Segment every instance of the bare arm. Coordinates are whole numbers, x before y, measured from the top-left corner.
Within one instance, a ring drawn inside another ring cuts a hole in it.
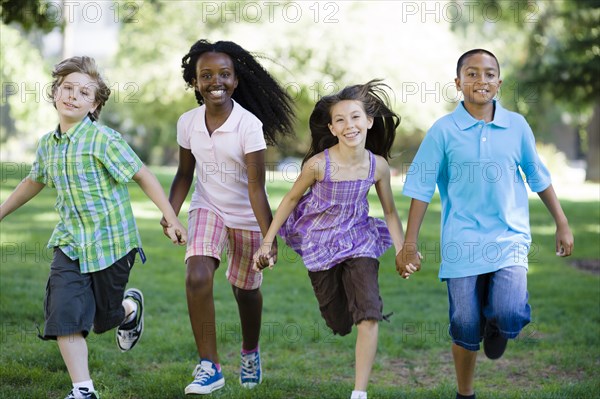
[[[188,194],[193,182],[195,166],[196,162],[191,150],[179,147],[179,161],[178,168],[170,189],[169,200],[173,209],[178,216],[182,205]]]
[[[404,246],[400,252],[396,255],[396,263],[398,272],[402,275],[401,267],[406,267],[411,264],[415,267],[417,271],[421,269],[421,261],[417,246],[418,239],[420,228],[428,206],[428,203],[416,199],[412,199],[411,202],[407,224]]]
[[[556,225],[555,246],[556,254],[562,257],[571,256],[574,245],[574,240],[573,235],[568,224],[568,221],[563,211],[552,185],[550,185],[547,189],[538,193],[539,196],[554,219]]]
[[[251,205],[263,236],[267,233],[270,224],[273,218],[265,189],[265,150],[261,150],[244,155],[247,167],[248,183],[248,192]]]
[[[180,146],[179,149],[179,162],[177,170],[170,188],[169,201],[176,215],[179,215],[182,205],[188,194],[193,181],[195,166],[195,159],[191,151]],[[168,233],[169,224],[163,216],[160,222],[161,226],[163,226],[163,231],[166,236],[170,238],[169,231]]]
[[[254,257],[257,262],[255,269],[263,268],[273,264],[273,259],[269,259],[272,243],[275,241],[277,233],[281,227],[295,208],[305,192],[318,179],[322,179],[324,169],[320,167],[318,155],[309,160],[305,163],[300,174],[292,187],[282,200],[277,210],[268,230],[263,239],[263,244]]]
[[[187,232],[178,219],[165,194],[159,182],[152,172],[144,165],[133,177],[133,179],[140,187],[152,202],[156,205],[163,214],[165,219],[170,225],[171,230],[169,236],[173,243],[185,244],[187,240]]]
[[[29,178],[24,178],[9,196],[0,206],[0,222],[5,217],[23,205],[38,194],[45,186],[44,184],[34,181]]]
[[[391,187],[390,170],[388,163],[381,157],[377,157],[377,163],[376,180],[375,187],[382,206],[386,223],[394,244],[396,254],[401,250],[404,244],[404,234],[402,224],[396,208]]]

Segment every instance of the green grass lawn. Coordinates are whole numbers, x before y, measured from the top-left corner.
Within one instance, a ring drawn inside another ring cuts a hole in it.
[[[575,255],[569,260],[554,256],[554,222],[539,199],[531,203],[531,220],[534,244],[530,258],[529,291],[534,318],[518,339],[511,341],[505,357],[493,362],[479,354],[476,378],[477,398],[597,398],[600,394],[600,277],[569,266],[573,259],[599,259],[600,213],[598,202],[562,202],[576,239]],[[348,398],[353,385],[355,331],[347,337],[332,336],[322,320],[304,267],[296,255],[280,243],[280,261],[274,269],[265,271],[263,326],[261,344],[265,382],[252,391],[243,390],[237,383],[241,335],[235,302],[222,269],[215,278],[218,345],[227,385],[211,396],[217,398]],[[184,398],[183,389],[189,383],[197,357],[185,303],[183,248],[173,246],[163,235],[158,222],[160,215],[135,184],[130,191],[148,262],[136,264],[129,285],[143,290],[146,302],[146,328],[141,342],[129,353],[121,354],[115,344],[114,331],[89,337],[90,367],[94,383],[104,398]],[[70,381],[56,344],[38,340],[36,326],[43,326],[43,301],[51,254],[45,246],[58,217],[53,208],[55,192],[47,189],[4,221],[0,227],[1,256],[0,273],[0,398],[63,398],[70,388]],[[392,250],[381,257],[380,284],[385,313],[393,312],[390,323],[381,322],[378,353],[369,388],[369,398],[454,398],[455,382],[447,326],[447,301],[445,285],[437,279],[438,257],[434,248],[439,239],[440,202],[437,197],[431,205],[423,226],[421,238],[426,247],[423,271],[405,281],[396,274]],[[27,171],[28,167],[3,164],[1,171],[0,199],[4,200]],[[277,203],[290,186],[290,182],[270,181],[268,185],[272,205]],[[406,221],[409,199],[400,196],[401,187],[396,186],[396,201],[401,217]],[[154,169],[167,191],[173,171]],[[372,193],[371,202],[374,215],[379,212],[377,197]]]

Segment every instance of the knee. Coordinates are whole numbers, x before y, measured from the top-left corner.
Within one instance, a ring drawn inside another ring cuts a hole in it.
[[[205,263],[196,262],[188,265],[186,277],[186,290],[189,292],[200,292],[204,290],[208,290],[212,289],[214,271],[211,266]]]
[[[513,307],[505,307],[496,311],[493,318],[501,331],[508,332],[517,332],[530,322],[530,308],[528,304],[523,305],[525,306]]]

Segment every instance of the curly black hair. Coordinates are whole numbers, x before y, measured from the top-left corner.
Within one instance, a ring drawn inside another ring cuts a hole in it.
[[[255,115],[263,124],[263,130],[266,142],[271,145],[277,144],[278,135],[294,135],[295,110],[292,98],[262,66],[256,59],[261,57],[254,55],[232,41],[218,41],[214,43],[201,39],[192,45],[189,51],[182,59],[183,78],[190,88],[194,88],[194,83],[196,79],[196,72],[197,62],[200,56],[207,52],[215,52],[227,54],[231,58],[238,81],[238,85],[231,97],[243,107]],[[204,104],[204,99],[196,89],[195,94],[199,106]]]
[[[338,138],[333,135],[328,126],[331,122],[331,110],[334,105],[345,100],[354,100],[361,101],[367,116],[374,118],[373,126],[368,129],[365,148],[372,152],[383,157],[387,160],[390,156],[390,152],[395,138],[396,130],[400,123],[400,116],[391,110],[390,101],[386,89],[391,89],[379,79],[374,79],[364,84],[348,86],[337,93],[323,97],[317,102],[309,120],[311,135],[311,147],[304,158],[303,163],[315,155],[338,143]]]

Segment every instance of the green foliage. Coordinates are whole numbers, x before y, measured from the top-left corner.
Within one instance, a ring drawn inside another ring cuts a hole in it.
[[[580,105],[589,105],[600,100],[600,78],[600,10],[600,1],[594,0],[576,0],[574,1],[547,2],[531,32],[529,45],[530,49],[530,56],[523,68],[527,81],[549,90],[555,97],[570,103],[576,107]]]
[[[600,390],[596,368],[600,357],[600,277],[569,267],[569,260],[555,257],[552,219],[540,200],[531,201],[531,219],[535,249],[530,256],[529,291],[534,320],[517,339],[511,342],[504,357],[496,362],[479,355],[475,388],[479,396],[494,399],[517,398],[595,398]],[[263,325],[261,343],[265,382],[252,391],[243,390],[238,383],[241,336],[236,305],[222,267],[217,271],[214,290],[219,351],[227,385],[213,396],[217,398],[347,398],[353,386],[355,331],[347,337],[332,336],[323,323],[305,268],[294,253],[282,244],[279,261],[273,270],[265,270]],[[162,234],[158,221],[161,216],[135,184],[130,191],[148,262],[135,265],[129,284],[144,290],[146,300],[146,328],[141,342],[130,353],[122,354],[116,348],[113,332],[89,337],[90,367],[94,383],[105,399],[117,398],[144,399],[182,398],[197,356],[186,308],[184,249],[170,244]],[[435,197],[425,218],[420,239],[425,258],[422,271],[407,281],[400,279],[395,271],[393,251],[388,251],[381,259],[379,283],[385,312],[394,311],[390,323],[381,322],[378,351],[369,388],[369,396],[389,399],[410,398],[424,399],[453,397],[455,393],[454,373],[447,330],[447,297],[445,285],[437,279],[439,256],[435,245],[439,240],[439,198]],[[0,273],[0,398],[30,398],[63,397],[70,388],[70,382],[56,344],[38,340],[36,326],[43,324],[43,300],[51,253],[45,245],[57,220],[53,207],[56,192],[47,188],[37,197],[3,221],[0,231],[1,254]],[[575,258],[600,259],[598,244],[600,210],[595,201],[562,201],[576,239]],[[3,200],[28,171],[25,165],[3,164],[0,169],[0,196]],[[270,198],[279,198],[290,188],[291,183],[275,180],[268,183]],[[406,219],[409,199],[400,196],[401,186],[393,185],[401,218]],[[169,169],[154,170],[165,189],[170,184],[174,171]],[[373,192],[369,198],[374,216],[381,216]]]
[[[33,153],[38,139],[42,134],[50,130],[57,122],[56,114],[51,101],[46,97],[46,91],[51,83],[51,79],[45,63],[37,49],[28,41],[24,38],[16,28],[10,26],[2,25],[2,39],[0,43],[0,52],[2,56],[2,68],[0,74],[0,82],[2,89],[0,104],[0,112],[3,122],[0,126],[0,142],[2,146],[3,159],[6,160],[9,154],[22,156]]]
[[[61,19],[57,11],[59,11],[59,3],[56,1],[52,2],[48,0],[0,0],[0,8],[3,24],[18,23],[24,30],[29,31],[36,29],[40,29],[46,32],[57,26],[61,26]]]

